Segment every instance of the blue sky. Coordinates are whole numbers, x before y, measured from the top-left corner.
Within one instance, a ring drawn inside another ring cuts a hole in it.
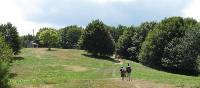
[[[200,0],[1,0],[0,7],[1,12],[0,17],[0,23],[10,22],[17,27],[20,35],[25,35],[32,32],[32,30],[38,31],[42,27],[51,27],[60,28],[69,25],[74,25],[74,24],[82,26],[86,26],[90,22],[95,19],[100,19],[105,23],[112,26],[116,26],[120,24],[129,26],[130,25],[138,25],[143,22],[148,21],[159,21],[166,17],[172,16],[176,16],[191,17],[200,20],[200,14],[198,11],[200,8]]]

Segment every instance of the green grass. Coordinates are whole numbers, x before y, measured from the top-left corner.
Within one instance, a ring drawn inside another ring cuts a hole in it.
[[[120,88],[120,85],[115,81],[113,82],[113,79],[121,80],[120,79],[119,69],[121,65],[109,60],[98,59],[90,57],[85,56],[87,53],[81,50],[69,49],[52,49],[55,51],[46,51],[47,49],[42,48],[34,49],[28,48],[24,48],[20,54],[18,60],[14,61],[10,72],[14,75],[10,81],[11,87],[22,88],[33,88],[31,87],[38,88],[101,88],[105,87]],[[127,63],[131,63],[133,69],[132,78],[135,80],[142,80],[154,83],[174,85],[176,87],[189,87],[200,88],[200,77],[196,77],[174,74],[160,71],[149,68],[137,63],[128,60],[124,60],[124,67]],[[108,84],[113,83],[112,85]]]

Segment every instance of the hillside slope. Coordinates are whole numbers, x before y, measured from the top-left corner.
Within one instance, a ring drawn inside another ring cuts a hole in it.
[[[196,77],[188,76],[173,74],[155,70],[144,66],[138,63],[135,63],[131,61],[126,60],[122,60],[123,64],[118,64],[113,60],[108,60],[101,58],[95,58],[87,55],[87,53],[81,50],[69,49],[53,49],[53,51],[49,51],[45,48],[39,48],[35,49],[31,48],[22,49],[22,51],[20,55],[16,57],[16,61],[13,62],[13,66],[11,68],[12,78],[10,82],[11,85],[16,88],[165,88],[186,87],[184,88],[191,87],[200,87],[200,77]],[[132,78],[132,82],[122,81],[120,79],[119,68],[123,65],[125,66],[130,62],[133,69]]]

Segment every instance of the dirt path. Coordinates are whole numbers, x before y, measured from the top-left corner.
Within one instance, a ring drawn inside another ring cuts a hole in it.
[[[119,64],[121,65],[125,62],[121,59],[113,59],[116,61],[115,65],[118,65]]]
[[[142,80],[138,80],[126,81],[122,81],[121,79],[117,78],[113,78],[111,79],[105,80],[105,83],[101,86],[104,88],[176,88],[174,86],[167,84],[155,83],[147,81]]]

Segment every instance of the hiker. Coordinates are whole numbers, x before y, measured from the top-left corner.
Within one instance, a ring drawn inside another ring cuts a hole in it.
[[[124,81],[124,79],[126,75],[126,70],[122,65],[120,69],[122,81]]]
[[[131,77],[131,72],[132,70],[130,65],[129,62],[127,68],[126,66],[126,70],[128,81],[130,81],[131,80],[130,75]]]

